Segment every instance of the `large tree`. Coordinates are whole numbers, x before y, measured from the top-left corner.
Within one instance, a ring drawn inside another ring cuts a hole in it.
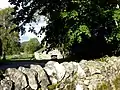
[[[22,45],[24,52],[28,54],[32,54],[36,51],[40,49],[40,44],[37,38],[34,38],[30,39],[28,42],[22,43],[21,47]]]
[[[9,0],[11,4],[15,5],[14,10],[15,19],[14,20],[18,27],[23,33],[25,29],[23,29],[24,25],[26,25],[26,23],[37,22],[38,19],[37,16],[43,15],[47,17],[49,20],[47,21],[48,23],[47,27],[45,28],[40,29],[40,33],[46,32],[46,35],[43,41],[47,41],[47,45],[48,43],[52,48],[54,47],[58,47],[58,48],[62,47],[62,50],[71,52],[71,54],[77,54],[77,53],[81,55],[81,58],[90,57],[97,57],[102,56],[106,54],[113,55],[117,54],[119,51],[120,31],[119,25],[120,23],[120,18],[119,13],[120,15],[120,9],[116,8],[120,1],[118,0]],[[34,28],[30,29],[32,32]]]
[[[1,24],[0,31],[0,37],[2,44],[2,48],[4,55],[9,54],[18,54],[19,52],[19,46],[20,48],[19,44],[20,46],[19,41],[19,33],[20,32],[16,31],[11,32],[12,29],[16,27],[16,25],[12,22],[13,16],[14,15],[11,15],[12,10],[13,12],[13,8],[7,7],[9,8],[1,9],[0,12],[0,26]]]

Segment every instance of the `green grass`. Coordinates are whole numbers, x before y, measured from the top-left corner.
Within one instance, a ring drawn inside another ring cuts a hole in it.
[[[48,90],[55,90],[59,85],[59,83],[55,84],[53,84],[48,86]]]
[[[102,84],[98,84],[97,89],[95,90],[112,90],[111,87],[110,83],[108,82],[103,82]]]
[[[120,90],[120,74],[117,76],[116,77],[113,81],[112,79],[112,83],[108,82],[103,82],[102,84],[98,84],[97,89],[95,90]]]
[[[115,79],[114,81],[113,79],[113,85],[114,83],[115,90],[120,90],[120,75],[118,75]]]
[[[106,62],[106,59],[109,57],[107,55],[98,59],[94,59],[94,61],[97,61]]]
[[[24,54],[22,55],[6,55],[6,60],[1,60],[3,61],[5,61],[10,60],[8,61],[17,60],[27,60],[35,57],[34,56],[33,54]]]

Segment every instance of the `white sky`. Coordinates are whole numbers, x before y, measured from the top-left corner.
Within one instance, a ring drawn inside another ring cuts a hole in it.
[[[0,0],[0,8],[2,9],[7,7],[11,5],[9,3],[8,0]]]
[[[22,42],[30,40],[32,38],[37,38],[41,43],[41,41],[45,35],[44,33],[41,38],[39,37],[38,37],[32,33],[28,32],[28,27],[27,25],[26,29],[27,27],[26,32],[24,35],[20,36],[20,41]],[[10,5],[8,1],[9,0],[0,0],[0,9],[3,9],[9,7]],[[39,30],[41,26],[46,26],[46,22],[42,19],[38,25],[35,25],[35,30],[39,31],[37,30]]]

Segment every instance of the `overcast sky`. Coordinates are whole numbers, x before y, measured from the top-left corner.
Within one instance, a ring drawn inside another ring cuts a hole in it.
[[[2,8],[2,9],[7,7],[11,5],[9,4],[8,0],[0,0],[0,8]]]
[[[29,25],[28,27],[27,25],[26,29],[26,33],[24,35],[20,36],[21,43],[22,42],[27,41],[31,39],[32,38],[38,38],[39,42],[40,41],[43,39],[44,35],[44,33],[42,37],[40,37],[42,38],[38,37],[32,33],[28,32]],[[0,0],[0,8],[3,9],[10,6],[9,2],[7,1],[9,0]],[[37,28],[34,29],[37,31],[39,30],[41,26],[45,26],[46,24],[46,23],[43,18],[42,18],[39,24],[37,25],[33,25]]]

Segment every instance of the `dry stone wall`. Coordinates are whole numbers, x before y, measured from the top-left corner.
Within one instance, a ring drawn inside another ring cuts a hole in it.
[[[120,57],[109,57],[105,59],[103,60],[105,61],[95,61],[91,60],[89,61],[85,60],[81,60],[78,64],[78,62],[67,62],[59,63],[54,61],[50,61],[45,64],[45,67],[41,67],[40,65],[35,65],[31,64],[29,68],[22,67],[16,68],[9,68],[4,71],[6,72],[1,73],[1,77],[2,77],[0,81],[0,90],[120,90],[120,88],[116,86],[115,80],[120,79],[120,77],[118,77],[120,74]],[[107,88],[109,89],[106,89]]]

